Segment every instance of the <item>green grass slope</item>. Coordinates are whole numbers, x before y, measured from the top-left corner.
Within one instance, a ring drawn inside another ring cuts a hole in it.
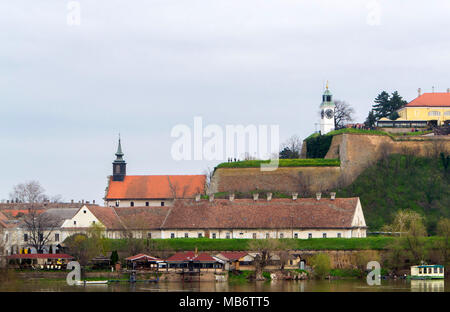
[[[450,172],[445,172],[444,166],[440,158],[435,159],[416,157],[412,155],[392,155],[367,169],[348,187],[337,191],[337,197],[349,197],[356,196],[360,197],[369,231],[379,230],[384,224],[392,222],[394,214],[401,209],[411,209],[425,216],[428,233],[434,235],[436,230],[436,224],[440,217],[450,217]]]

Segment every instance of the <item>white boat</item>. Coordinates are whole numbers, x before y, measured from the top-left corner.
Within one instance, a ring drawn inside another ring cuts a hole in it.
[[[109,282],[106,280],[102,280],[104,281],[76,281],[76,285],[80,286],[91,285],[107,284]]]

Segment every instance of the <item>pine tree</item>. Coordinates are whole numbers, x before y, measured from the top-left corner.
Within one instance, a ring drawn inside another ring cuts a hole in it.
[[[374,102],[377,103],[373,105],[374,116],[375,116],[377,120],[388,115],[386,113],[388,106],[389,108],[389,95],[386,91],[382,91],[375,99]]]
[[[373,111],[374,110],[371,110],[368,115],[365,122],[364,121],[365,126],[371,128],[375,127],[375,124],[377,120]]]

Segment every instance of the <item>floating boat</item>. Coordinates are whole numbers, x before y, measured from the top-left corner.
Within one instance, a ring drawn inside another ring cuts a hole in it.
[[[407,278],[419,280],[430,279],[444,279],[444,266],[442,265],[419,265],[415,266],[411,266],[411,275]]]
[[[78,281],[77,280],[76,285],[82,286],[91,285],[98,285],[107,284],[108,282],[108,280],[105,280],[101,281]]]

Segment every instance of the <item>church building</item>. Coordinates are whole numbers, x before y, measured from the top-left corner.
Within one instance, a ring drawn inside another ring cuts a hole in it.
[[[113,175],[108,177],[108,185],[105,192],[105,206],[114,207],[155,206],[172,206],[174,199],[180,199],[193,198],[198,194],[204,194],[205,189],[206,175],[126,175],[126,163],[123,158],[124,154],[122,151],[120,137],[116,154],[116,158],[113,163]]]
[[[324,135],[331,131],[335,130],[335,105],[332,99],[332,95],[328,88],[328,83],[327,81],[326,89],[322,97],[322,102],[320,106],[321,117],[320,124],[320,135]]]

